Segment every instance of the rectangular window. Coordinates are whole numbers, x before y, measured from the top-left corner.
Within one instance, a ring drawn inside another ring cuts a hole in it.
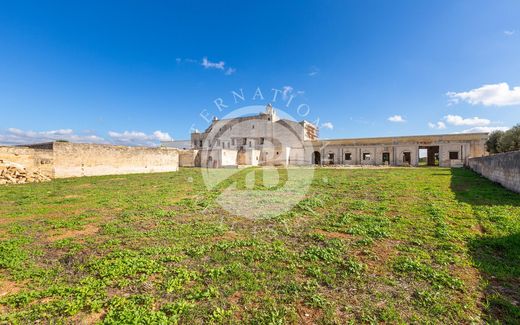
[[[235,143],[235,139],[232,139],[232,144],[234,147]]]
[[[363,160],[370,160],[371,158],[371,157],[370,153],[363,153]]]
[[[243,145],[246,145],[247,143],[247,138],[243,138]]]
[[[351,160],[352,159],[351,154],[352,153],[345,153],[345,160]]]
[[[451,152],[450,150],[449,155],[449,159],[452,160],[458,160],[459,158],[459,154],[458,150],[457,152]]]
[[[249,147],[253,146],[252,145],[252,142],[250,140],[249,142]]]
[[[264,143],[264,138],[262,138],[264,137],[260,138],[260,144],[263,145]]]

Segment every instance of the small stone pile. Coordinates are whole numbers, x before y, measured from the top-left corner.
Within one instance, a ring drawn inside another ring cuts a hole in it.
[[[21,184],[33,182],[37,182],[50,181],[49,177],[37,171],[27,171],[26,168],[21,165],[14,163],[0,160],[0,185],[5,184]]]

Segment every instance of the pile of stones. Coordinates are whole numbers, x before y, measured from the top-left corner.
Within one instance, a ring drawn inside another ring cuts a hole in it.
[[[0,185],[5,184],[21,184],[35,182],[39,182],[50,181],[51,179],[47,176],[37,171],[27,171],[22,165],[6,161],[0,160]]]

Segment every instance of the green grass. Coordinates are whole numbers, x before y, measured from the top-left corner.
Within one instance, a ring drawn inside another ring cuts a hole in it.
[[[236,179],[238,189],[250,186],[243,171],[213,189],[206,189],[199,169],[183,169],[175,173],[94,177],[57,180],[47,183],[0,187],[0,323],[75,323],[216,323],[282,324],[287,323],[469,323],[473,322],[520,323],[520,195],[508,191],[468,170],[436,168],[393,168],[389,169],[317,169],[311,187],[305,198],[289,211],[269,219],[255,220],[232,215],[218,205],[218,194]],[[254,188],[273,192],[286,182],[287,173],[282,171],[277,186],[261,185],[262,170],[255,170]],[[280,197],[266,199],[265,204],[278,204]]]

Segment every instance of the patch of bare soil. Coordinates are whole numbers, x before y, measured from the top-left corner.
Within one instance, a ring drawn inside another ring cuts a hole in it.
[[[313,231],[324,236],[327,238],[332,239],[332,238],[339,239],[343,239],[354,240],[359,238],[359,236],[338,232],[331,232],[320,229],[316,229]]]
[[[298,304],[296,307],[297,313],[299,316],[299,324],[316,324],[318,320],[322,315],[322,311],[320,310],[314,309],[310,307],[303,304]]]
[[[363,263],[367,264],[367,265],[371,271],[376,273],[380,272],[384,273],[386,269],[386,265],[389,260],[395,256],[397,252],[396,247],[401,241],[395,240],[391,240],[387,239],[374,242],[368,255],[367,255],[365,251],[360,252],[359,256]]]
[[[213,238],[213,239],[217,241],[224,240],[235,240],[240,238],[239,234],[238,234],[234,231],[227,231],[227,232],[220,236],[217,236]]]
[[[87,225],[82,229],[80,230],[68,230],[62,233],[52,235],[47,238],[48,241],[52,242],[68,238],[74,238],[93,235],[99,231],[99,227],[95,225],[91,224]]]
[[[95,324],[99,323],[104,315],[104,312],[96,312],[88,314],[84,313],[80,313],[75,316],[72,323],[77,324]]]
[[[0,280],[0,298],[2,298],[4,296],[17,293],[20,291],[20,287],[17,284],[17,283],[7,280],[3,279],[4,280]]]

